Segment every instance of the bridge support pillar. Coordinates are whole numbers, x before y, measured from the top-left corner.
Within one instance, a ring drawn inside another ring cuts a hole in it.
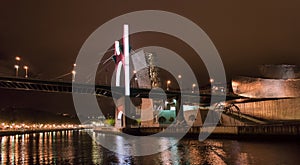
[[[123,127],[127,128],[131,126],[133,123],[132,124],[133,119],[131,118],[133,115],[132,110],[130,104],[131,104],[131,100],[129,96],[125,96],[124,101],[124,108],[123,113],[124,113],[123,117],[122,121],[123,119]]]
[[[183,105],[181,104],[182,102],[180,94],[179,96],[178,96],[175,98],[176,102],[176,120],[178,124],[184,124],[185,122],[183,109]]]
[[[136,115],[135,112],[135,107],[132,107],[131,104],[131,100],[129,96],[124,96],[120,98],[119,98],[116,103],[115,120],[115,127],[119,128],[130,127],[136,121],[132,117]]]

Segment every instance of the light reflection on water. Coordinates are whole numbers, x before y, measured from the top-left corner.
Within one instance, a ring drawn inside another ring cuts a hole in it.
[[[92,140],[86,132],[82,130],[80,131],[62,131],[30,134],[10,136],[4,136],[0,137],[0,163],[3,164],[141,164],[145,165],[168,164],[206,164],[204,165],[216,164],[220,165],[225,164],[296,164],[300,162],[299,152],[300,154],[300,142],[287,142],[283,141],[269,142],[225,140],[216,140],[210,139],[203,142],[193,139],[181,139],[178,144],[174,145],[168,149],[159,153],[151,155],[135,157],[117,154],[102,147]],[[105,138],[113,139],[118,150],[130,150],[133,146],[126,144],[126,139],[120,136],[99,134],[93,134],[93,136],[102,136]],[[162,138],[157,145],[163,146],[173,142],[176,139],[168,138]]]

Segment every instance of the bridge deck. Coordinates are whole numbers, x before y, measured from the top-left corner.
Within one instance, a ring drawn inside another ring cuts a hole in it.
[[[124,91],[124,87],[114,87],[102,85],[80,84],[70,82],[50,81],[41,80],[35,79],[30,79],[11,77],[0,77],[0,88],[8,89],[23,90],[30,90],[35,91],[50,92],[71,93],[73,92],[83,94],[93,94],[98,96],[113,97],[119,97],[123,96]],[[151,95],[159,98],[165,96],[169,98],[173,98],[181,96],[185,96],[189,98],[189,101],[194,102],[192,101],[199,102],[205,104],[210,103],[211,98],[211,94],[206,91],[200,91],[200,95],[198,94],[185,92],[175,91],[167,91],[161,92],[161,90],[154,90],[142,88],[131,88],[131,97],[144,98],[149,98],[149,93],[151,90]],[[226,98],[228,100],[233,100],[242,98],[236,95],[227,95]],[[224,98],[225,94],[221,95],[214,95],[214,97],[218,99]]]

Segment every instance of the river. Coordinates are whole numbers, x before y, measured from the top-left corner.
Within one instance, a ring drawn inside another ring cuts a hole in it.
[[[247,141],[212,139],[208,139],[203,142],[201,142],[196,139],[181,139],[179,142],[168,149],[161,152],[146,156],[128,156],[122,155],[112,152],[98,144],[83,130],[70,130],[68,131],[62,131],[38,133],[0,137],[0,154],[1,152],[0,160],[1,164],[141,164],[145,165],[172,164],[196,164],[211,165],[215,164],[219,165],[226,164],[234,165],[244,164],[267,165],[265,164],[292,165],[300,164],[300,142],[294,141]],[[163,141],[168,140],[172,140],[172,138],[162,138]],[[124,138],[119,135],[116,139],[116,143],[118,143],[117,139]],[[117,136],[115,135],[102,135],[105,136]]]

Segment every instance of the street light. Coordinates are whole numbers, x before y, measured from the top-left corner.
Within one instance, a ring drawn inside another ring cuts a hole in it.
[[[137,89],[138,85],[137,81],[138,79],[136,75],[137,71],[135,70],[133,70],[134,83],[133,81],[132,86],[132,87],[136,87]]]
[[[75,80],[76,71],[75,70],[76,64],[74,62],[73,66],[73,70],[71,71],[72,75],[72,81],[76,81]]]
[[[210,83],[214,83],[214,79],[211,78],[210,81]]]
[[[192,93],[194,93],[196,85],[195,83],[193,84],[192,85]]]
[[[25,65],[23,68],[25,69],[25,78],[28,78],[28,71],[29,67]]]
[[[135,78],[133,79],[137,80],[137,76],[136,75],[137,71],[135,70],[133,70],[133,73]]]
[[[133,70],[134,78],[135,76],[134,80],[137,81],[138,80],[136,75],[137,71],[135,70]]]
[[[21,59],[19,56],[17,56],[15,57],[16,63],[14,66],[14,67],[16,70],[16,77],[18,77],[19,63]]]
[[[179,81],[179,89],[180,89],[182,84],[181,79],[182,77],[179,73],[178,77]]]
[[[171,83],[171,81],[169,79],[167,82],[167,90],[169,90],[169,86]]]
[[[74,70],[72,70],[72,81],[76,81],[75,80],[76,71]]]
[[[15,59],[16,61],[20,61],[22,59],[18,56],[16,56]]]
[[[14,65],[14,67],[16,70],[16,77],[18,77],[18,75],[19,65]]]

